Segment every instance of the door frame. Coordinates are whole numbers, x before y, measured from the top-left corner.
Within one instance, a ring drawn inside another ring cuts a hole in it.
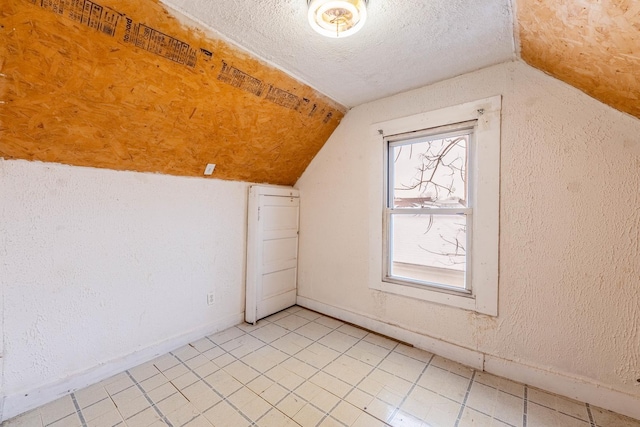
[[[263,237],[263,231],[260,225],[260,196],[300,197],[299,190],[292,187],[260,185],[251,185],[249,190],[247,224],[247,261],[245,287],[246,296],[245,299],[245,321],[254,325],[257,321],[257,296],[256,283],[258,275],[261,270],[259,264],[262,260],[260,245]]]

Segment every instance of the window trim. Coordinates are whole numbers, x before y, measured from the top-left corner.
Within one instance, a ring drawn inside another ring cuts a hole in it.
[[[422,138],[431,136],[448,137],[456,135],[471,134],[467,148],[467,159],[473,160],[475,153],[475,134],[477,130],[477,119],[413,132],[384,136],[384,180],[383,259],[383,282],[395,283],[400,285],[413,286],[420,288],[428,287],[441,292],[446,292],[467,297],[472,297],[472,271],[465,266],[465,288],[460,288],[448,285],[410,279],[391,275],[392,267],[392,245],[390,240],[392,225],[392,218],[396,215],[453,215],[457,214],[464,215],[466,224],[466,246],[469,250],[465,255],[465,263],[470,266],[473,255],[473,206],[475,202],[475,183],[470,180],[466,182],[468,203],[467,207],[451,208],[393,208],[392,192],[390,190],[392,183],[392,174],[395,169],[390,157],[389,149],[402,145],[408,145]],[[467,176],[473,176],[473,161],[468,162]]]
[[[473,232],[471,253],[469,259],[473,283],[470,293],[409,283],[403,284],[384,281],[386,257],[384,252],[389,243],[386,228],[387,215],[384,210],[387,205],[385,188],[388,184],[387,167],[376,162],[382,168],[371,172],[376,181],[382,179],[382,186],[376,209],[381,221],[372,220],[370,224],[370,246],[372,261],[370,271],[369,287],[375,290],[451,306],[494,316],[498,316],[498,274],[499,210],[500,146],[501,109],[501,95],[489,98],[373,124],[371,128],[372,142],[374,138],[383,162],[387,162],[386,149],[387,137],[421,131],[476,120],[474,164],[470,171],[475,188],[469,190],[474,192],[473,214],[470,220]],[[372,213],[375,206],[371,205]]]

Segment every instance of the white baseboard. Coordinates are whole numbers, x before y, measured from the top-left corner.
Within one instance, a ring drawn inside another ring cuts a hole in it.
[[[640,396],[636,396],[617,390],[588,378],[579,377],[568,373],[560,373],[487,354],[402,328],[373,318],[368,315],[330,305],[298,295],[297,304],[301,306],[411,344],[422,349],[481,371],[487,372],[519,382],[616,412],[640,420]]]
[[[241,323],[244,319],[244,312],[219,318],[208,324],[185,333],[169,338],[137,351],[83,371],[70,374],[64,379],[39,386],[33,389],[5,396],[0,401],[0,422],[14,417],[77,390],[99,382],[116,374],[153,359],[159,356],[203,337]]]

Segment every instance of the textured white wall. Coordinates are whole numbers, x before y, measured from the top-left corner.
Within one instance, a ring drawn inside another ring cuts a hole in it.
[[[34,162],[0,160],[0,284],[4,298],[4,381],[2,395],[11,396],[34,391],[106,363],[125,358],[133,353],[208,326],[213,329],[218,324],[238,317],[244,310],[244,285],[247,184],[242,183],[84,168]],[[207,306],[206,293],[216,291],[216,305]]]
[[[301,215],[299,296],[360,314],[509,361],[577,378],[640,398],[640,309],[640,121],[609,108],[582,93],[520,62],[499,65],[436,84],[359,106],[351,110],[297,183],[301,193]],[[499,317],[493,318],[466,311],[370,290],[369,283],[380,279],[381,265],[380,254],[382,194],[382,152],[380,139],[372,143],[371,124],[492,96],[503,95],[501,176]]]

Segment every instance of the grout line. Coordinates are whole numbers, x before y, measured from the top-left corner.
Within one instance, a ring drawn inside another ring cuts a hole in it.
[[[527,427],[528,409],[528,387],[525,383],[524,387],[523,410],[523,427]]]
[[[592,414],[590,405],[589,403],[585,403],[587,410],[591,427],[596,427],[596,422],[595,424],[594,418]]]
[[[173,425],[160,410],[147,394],[146,392],[133,376],[130,373],[127,369],[126,373],[138,388],[143,394],[143,395],[147,401],[155,411],[169,427],[173,427]]]
[[[75,396],[75,393],[71,393],[70,395],[74,405],[76,409],[76,412],[81,422],[83,427],[86,427],[86,422]]]
[[[464,410],[466,408],[466,404],[471,391],[471,388],[473,384],[476,374],[477,371],[474,368],[470,381],[469,379],[469,384],[458,415],[457,419],[455,423],[455,427],[458,427],[460,422],[461,421]]]
[[[401,406],[405,403],[409,396],[413,391],[422,377],[433,360],[435,356],[433,353],[429,360],[425,365],[422,371],[418,377],[413,383],[412,387],[409,390],[405,395],[401,402],[397,406],[393,413],[389,419],[389,420],[393,420],[399,411]]]

